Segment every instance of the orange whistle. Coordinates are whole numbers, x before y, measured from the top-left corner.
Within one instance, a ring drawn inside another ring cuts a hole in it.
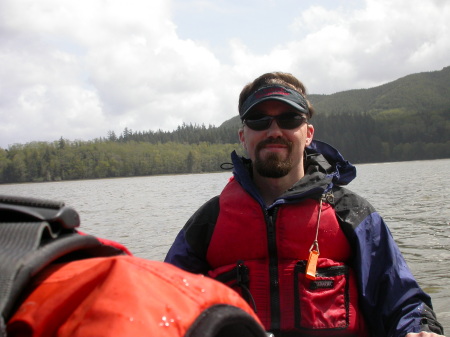
[[[313,250],[311,251],[310,252],[309,257],[307,262],[306,271],[306,278],[313,280],[317,279],[316,278],[316,270],[319,253],[318,251]]]

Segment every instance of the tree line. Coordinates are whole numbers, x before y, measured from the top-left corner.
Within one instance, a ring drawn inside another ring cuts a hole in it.
[[[86,179],[91,179],[169,174],[194,173],[219,171],[221,163],[228,162],[230,153],[236,148],[238,144],[213,144],[205,142],[194,144],[186,144],[170,142],[153,144],[145,142],[128,141],[123,143],[111,141],[72,142],[61,139],[52,143],[42,142],[35,142],[24,145],[13,145],[8,151],[0,150],[0,183],[7,183],[51,181]]]
[[[230,162],[230,153],[234,150],[244,156],[242,148],[238,143],[237,131],[240,126],[239,118],[235,117],[219,127],[211,126],[184,124],[172,132],[160,131],[134,131],[127,128],[119,135],[111,131],[106,136],[90,141],[71,141],[61,138],[53,142],[33,142],[25,144],[16,144],[0,150],[0,183],[32,182],[138,176],[169,174],[212,172],[221,170],[221,164]],[[450,128],[449,111],[420,113],[408,111],[403,108],[375,113],[358,113],[318,114],[310,121],[315,127],[315,138],[322,140],[334,146],[352,163],[359,163],[450,158]]]
[[[315,138],[323,140],[337,148],[344,156],[348,160],[354,163],[365,163],[422,160],[450,158],[450,110],[445,111],[421,113],[408,111],[404,109],[394,109],[375,113],[363,113],[318,115],[314,117],[315,133]]]

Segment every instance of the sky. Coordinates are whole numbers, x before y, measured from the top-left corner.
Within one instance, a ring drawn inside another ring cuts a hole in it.
[[[61,138],[72,141],[81,140],[86,141],[107,136],[112,131],[119,136],[125,128],[134,131],[172,131],[183,123],[216,126],[237,115],[237,100],[242,87],[263,73],[274,71],[289,72],[302,81],[310,94],[330,94],[346,90],[375,87],[413,73],[435,71],[450,65],[450,0],[298,0],[137,0],[1,0],[0,5],[0,148],[37,141],[53,142]]]

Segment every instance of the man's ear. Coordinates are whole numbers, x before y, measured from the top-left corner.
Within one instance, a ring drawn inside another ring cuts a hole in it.
[[[245,141],[245,137],[243,128],[241,128],[238,130],[238,134],[241,145],[244,149],[244,150],[248,150],[246,148]]]
[[[309,124],[307,124],[307,129],[306,142],[306,146],[309,146],[311,143],[313,139],[314,132],[314,128],[313,125]]]

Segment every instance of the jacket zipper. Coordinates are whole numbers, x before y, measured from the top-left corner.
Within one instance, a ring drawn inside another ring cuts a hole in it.
[[[270,212],[266,210],[265,212],[267,228],[268,249],[269,255],[269,270],[270,292],[270,301],[271,323],[271,330],[275,331],[280,329],[280,302],[278,268],[278,257],[276,241],[276,230],[275,226],[276,222],[277,208],[273,208]]]

